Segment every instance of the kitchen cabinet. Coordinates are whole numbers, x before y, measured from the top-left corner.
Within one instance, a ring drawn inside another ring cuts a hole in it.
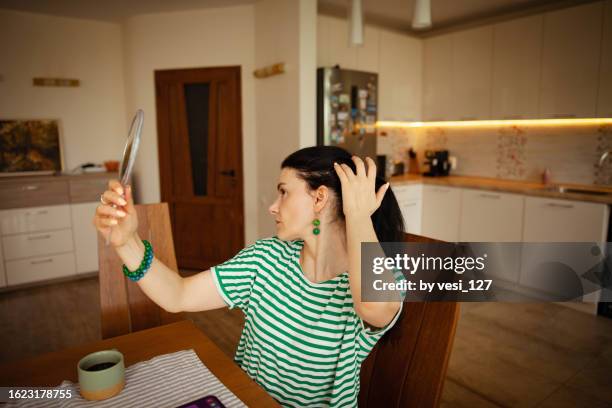
[[[317,18],[317,67],[328,67],[332,66],[330,53],[329,40],[330,22],[331,18],[326,16],[319,15]]]
[[[493,26],[485,26],[453,33],[452,48],[452,97],[453,101],[450,119],[461,120],[479,120],[491,118],[491,85],[493,41]]]
[[[459,242],[485,242],[489,243],[508,242],[520,242],[522,238],[522,224],[523,218],[524,196],[518,194],[504,193],[484,190],[462,189],[462,197],[459,234]],[[505,247],[504,258],[494,257],[500,261],[498,265],[489,265],[487,274],[511,283],[518,283],[520,268],[520,245],[515,247]],[[488,249],[495,252],[495,244]]]
[[[426,121],[448,120],[452,115],[454,106],[452,91],[453,65],[453,38],[452,33],[425,39],[423,43],[423,119]]]
[[[357,70],[376,73],[379,73],[379,31],[377,28],[370,26],[364,26],[364,46],[356,47],[357,55]]]
[[[345,69],[358,70],[357,59],[357,47],[349,47],[348,27],[348,23],[345,19],[327,18],[329,23],[329,35],[328,39],[329,49],[329,66],[340,65],[341,68]]]
[[[609,217],[609,207],[604,204],[581,202],[566,200],[525,197],[525,212],[523,228],[523,242],[593,242],[602,245],[606,242]],[[541,263],[550,259],[551,255],[543,252],[545,248],[524,247],[521,256],[521,270],[519,283],[523,286],[543,292],[549,291],[547,284],[550,280],[542,280],[534,268]],[[584,266],[579,264],[589,256],[591,250],[589,245],[584,256],[574,253],[554,253],[553,259],[579,272]],[[594,293],[587,296],[582,300],[593,302],[598,300],[598,294]],[[585,309],[592,312],[593,305],[586,304],[576,307]],[[562,274],[563,270],[559,267],[558,272]]]
[[[402,185],[393,187],[393,191],[396,197],[404,219],[405,231],[412,234],[421,235],[422,205],[422,191],[423,187],[420,183],[413,185]]]
[[[604,204],[534,197],[525,197],[525,212],[523,230],[523,241],[528,242],[605,242],[607,237],[608,206]]]
[[[74,253],[70,253],[58,254],[46,256],[42,256],[16,260],[6,262],[7,285],[15,285],[75,275],[75,262]]]
[[[597,116],[600,117],[612,118],[612,0],[607,0],[604,5],[604,17],[601,56],[601,62],[599,76],[599,87],[597,109]]]
[[[421,226],[423,236],[450,242],[459,242],[459,222],[461,211],[461,189],[450,187],[431,185],[423,185],[422,223]]]
[[[422,42],[417,39],[385,30],[379,30],[380,43],[379,58],[379,109],[378,120],[392,120],[411,121],[420,120],[421,116],[422,72]]]
[[[538,118],[539,112],[538,105],[542,47],[543,14],[526,17],[493,25],[493,51],[491,117],[495,119],[523,119]]]
[[[58,205],[35,207],[8,209],[0,212],[0,233],[3,235],[9,235],[32,232],[66,229],[71,227],[70,212],[70,204]]]
[[[522,238],[522,229],[524,197],[516,194],[504,193],[483,190],[463,189],[462,197],[459,240],[463,242],[520,242]]]
[[[90,203],[71,204],[71,209],[72,225],[73,223],[72,234],[74,239],[76,263],[76,273],[83,273],[95,271],[99,269],[98,260],[98,253],[97,232],[91,222],[99,204],[98,202]]]
[[[595,2],[560,10],[545,13],[544,19],[542,65],[539,109],[541,117],[578,117],[588,118],[596,116],[596,110],[602,34],[602,28],[603,2]]]
[[[95,272],[98,268],[97,233],[91,222],[99,202],[100,193],[105,189],[109,178],[116,178],[116,174],[110,173],[68,176],[36,176],[15,180],[0,180],[0,203],[4,209],[0,210],[0,244],[3,256],[0,257],[0,286],[9,286],[71,276],[82,273]]]
[[[72,252],[74,248],[71,229],[62,229],[64,230],[44,231],[32,233],[11,235],[2,237],[2,244],[3,248],[6,253],[5,260],[7,261],[24,258],[68,252]]]

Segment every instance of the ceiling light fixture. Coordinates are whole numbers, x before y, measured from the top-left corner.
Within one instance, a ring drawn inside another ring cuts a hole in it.
[[[361,0],[352,0],[351,5],[349,27],[349,46],[362,46],[364,42],[363,13]]]
[[[429,28],[432,26],[431,15],[431,5],[430,0],[416,0],[415,5],[412,23],[412,29],[419,30]]]

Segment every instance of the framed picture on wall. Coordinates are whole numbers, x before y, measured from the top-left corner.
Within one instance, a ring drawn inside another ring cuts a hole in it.
[[[61,139],[57,120],[0,120],[0,176],[7,176],[41,174],[52,174],[63,170]]]

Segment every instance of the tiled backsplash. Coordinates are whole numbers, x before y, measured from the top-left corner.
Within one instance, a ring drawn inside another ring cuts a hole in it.
[[[457,157],[457,167],[450,174],[532,181],[541,181],[543,172],[546,168],[550,169],[552,182],[559,183],[600,184],[612,185],[612,157],[605,161],[601,167],[598,166],[600,156],[607,150],[612,150],[612,124],[600,125],[552,126],[505,125],[501,126],[393,128],[381,129],[379,140],[379,154],[387,154],[394,160],[407,160],[407,150],[412,146],[415,150],[422,170],[427,169],[424,165],[424,151],[430,149],[448,149],[451,155]]]

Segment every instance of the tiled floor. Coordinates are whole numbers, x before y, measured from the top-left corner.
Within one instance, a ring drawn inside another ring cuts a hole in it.
[[[464,303],[449,367],[442,403],[445,407],[612,407],[612,320],[584,314],[575,310],[552,304]],[[100,330],[97,279],[91,278],[71,282],[0,294],[0,362],[22,358],[98,339]],[[187,315],[227,354],[232,356],[241,330],[243,319],[240,311],[216,310]]]
[[[537,407],[612,406],[612,320],[588,315],[568,308],[552,304],[471,303],[462,305],[462,312],[451,358],[443,401],[443,406],[486,407],[494,406],[509,407]]]

